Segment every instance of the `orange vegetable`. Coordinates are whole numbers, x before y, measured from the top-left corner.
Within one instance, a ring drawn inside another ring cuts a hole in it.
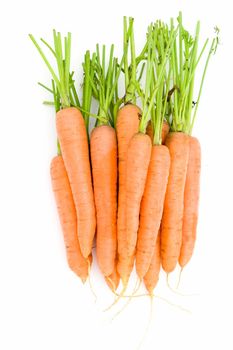
[[[70,269],[79,276],[84,283],[88,276],[88,263],[86,259],[82,256],[80,249],[77,232],[77,219],[76,212],[71,190],[69,181],[63,160],[62,156],[57,156],[52,159],[51,164],[50,172],[51,174],[52,186],[55,197],[57,208],[62,229],[65,243],[67,259]]]
[[[198,207],[199,199],[200,181],[201,159],[201,150],[199,142],[195,137],[189,136],[189,156],[186,179],[185,185],[184,198],[183,228],[182,229],[182,242],[180,254],[179,259],[179,263],[182,268],[188,263],[191,258],[193,251],[195,243],[196,237],[196,232],[198,216]]]
[[[140,206],[145,187],[149,163],[150,163],[151,152],[152,146],[151,141],[149,136],[145,134],[139,132],[133,136],[129,144],[127,155],[126,172],[126,235],[128,256],[132,256],[135,251],[137,239],[137,235],[139,224],[139,218]]]
[[[115,266],[117,244],[116,231],[117,207],[117,143],[115,130],[111,126],[103,125],[93,129],[90,139],[91,157],[94,191],[94,195],[96,207],[97,223],[97,232],[96,241],[97,259],[100,269],[104,276],[109,276],[113,273]]]
[[[155,288],[157,284],[159,279],[159,275],[161,263],[160,252],[160,231],[159,233],[156,240],[156,244],[154,250],[153,256],[148,270],[143,280],[146,288],[150,295],[153,295],[154,288]]]
[[[189,137],[187,134],[180,132],[173,132],[168,134],[166,141],[166,145],[169,149],[171,162],[167,188],[164,205],[164,209],[162,221],[161,234],[161,256],[163,269],[168,273],[174,270],[178,261],[182,240],[182,228],[184,204],[184,192],[186,177],[189,153]]]
[[[118,185],[118,202],[117,225],[117,233],[118,253],[117,270],[122,280],[123,285],[127,284],[130,274],[133,268],[134,259],[134,255],[131,257],[128,256],[126,241],[126,170],[127,152],[130,141],[133,135],[137,133],[139,125],[141,111],[138,107],[132,104],[127,104],[118,111],[116,128],[118,145],[118,178],[119,176]]]
[[[143,279],[148,270],[154,251],[157,237],[160,227],[163,211],[164,200],[165,196],[169,173],[170,163],[170,157],[168,148],[163,145],[153,145],[152,149],[151,156],[144,193],[143,196],[140,211],[140,222],[138,234],[136,257],[136,267],[137,273],[140,279]]]
[[[110,289],[114,292],[116,292],[117,289],[119,285],[120,279],[120,277],[116,269],[116,265],[113,272],[110,276],[106,276],[105,279],[105,280]]]
[[[84,120],[80,111],[75,108],[71,107],[69,108],[63,109],[58,112],[56,118],[57,133],[61,148],[62,154],[69,180],[78,217],[78,235],[81,252],[86,259],[91,253],[93,240],[95,233],[96,223],[95,209],[90,166],[88,143]]]

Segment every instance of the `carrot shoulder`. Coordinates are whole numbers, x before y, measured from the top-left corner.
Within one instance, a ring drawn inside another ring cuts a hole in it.
[[[60,110],[57,114],[56,119],[57,132],[65,165],[67,172],[73,196],[78,218],[78,236],[81,250],[84,257],[87,258],[91,252],[93,239],[95,234],[96,222],[94,200],[91,175],[89,155],[88,142],[84,120],[80,111],[75,108],[72,107]]]
[[[168,179],[170,164],[170,157],[168,148],[163,145],[153,145],[151,155],[145,188],[141,204],[140,213],[140,221],[138,235],[136,255],[136,267],[137,273],[140,279],[143,279],[149,267],[153,255],[162,217],[164,201]]]
[[[184,192],[187,169],[189,150],[189,136],[181,132],[173,132],[168,134],[166,141],[166,144],[169,149],[171,162],[167,188],[164,204],[164,209],[162,221],[161,238],[161,256],[163,269],[168,273],[174,270],[179,258],[182,239],[182,227],[184,203]]]
[[[73,272],[79,276],[84,283],[88,276],[88,264],[86,259],[82,255],[80,249],[77,232],[77,219],[75,207],[69,181],[63,160],[62,156],[57,156],[52,159],[50,171],[53,191],[54,193],[60,221],[63,233],[66,249],[66,253],[69,266]]]
[[[104,276],[109,276],[113,273],[115,266],[117,244],[116,231],[117,205],[117,144],[115,131],[111,126],[103,125],[93,129],[90,139],[91,155],[92,171],[93,175],[94,195],[96,207],[97,221],[97,234],[96,239],[97,259],[100,269]]]
[[[169,132],[170,127],[167,121],[164,120],[163,122],[162,129],[162,143],[164,146],[166,139],[166,138]],[[151,121],[150,120],[147,126],[146,132],[150,137],[152,141],[153,144],[153,130]]]
[[[183,219],[182,238],[182,242],[180,254],[179,259],[179,263],[182,268],[188,263],[191,258],[193,251],[195,243],[196,237],[196,232],[198,217],[198,206],[199,200],[200,182],[201,160],[201,150],[199,141],[195,137],[189,136],[189,159],[188,163],[186,180],[185,184],[184,199],[184,210]]]

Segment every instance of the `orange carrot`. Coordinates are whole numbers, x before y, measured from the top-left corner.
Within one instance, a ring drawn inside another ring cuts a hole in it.
[[[92,249],[92,244],[95,233],[96,224],[94,200],[93,194],[89,156],[88,143],[84,120],[80,111],[76,108],[70,107],[71,108],[62,109],[57,113],[56,122],[58,137],[60,144],[63,158],[69,179],[78,218],[78,235],[81,252],[86,259],[90,254]]]
[[[60,221],[62,228],[66,249],[67,258],[69,266],[73,272],[77,274],[81,279],[84,284],[88,276],[88,263],[86,259],[82,256],[78,240],[77,229],[77,219],[75,207],[70,186],[69,181],[63,160],[62,156],[57,156],[52,159],[50,168],[52,184],[53,189],[57,206]]]
[[[161,264],[160,251],[160,235],[161,237],[160,231],[159,233],[156,240],[156,244],[154,250],[153,256],[148,270],[143,280],[147,290],[151,296],[152,294],[153,296],[153,291],[157,284],[159,277],[160,268]]]
[[[173,132],[168,134],[166,141],[166,144],[169,149],[171,161],[170,170],[167,189],[165,198],[161,234],[161,256],[163,269],[168,273],[174,270],[178,261],[182,239],[182,227],[184,203],[184,192],[187,168],[189,152],[189,137],[187,134],[180,132]]]
[[[151,156],[144,193],[143,196],[140,211],[140,222],[138,234],[136,257],[136,268],[138,276],[141,281],[148,270],[154,251],[157,237],[159,230],[162,217],[164,200],[165,196],[168,179],[170,163],[170,157],[168,148],[163,145],[153,145],[152,149]]]
[[[127,104],[118,111],[116,128],[118,145],[118,169],[119,175],[118,202],[117,225],[117,232],[118,254],[117,270],[121,277],[123,284],[126,285],[133,267],[134,257],[128,257],[128,254],[126,244],[126,223],[125,219],[126,209],[126,168],[127,152],[130,141],[133,135],[137,133],[139,125],[141,111],[138,107],[132,104]]]
[[[150,161],[152,144],[149,136],[140,132],[133,136],[129,144],[127,155],[126,172],[126,236],[127,244],[128,256],[132,256],[134,254],[137,240],[137,235],[139,224],[139,218],[140,206],[145,186],[149,163]]]
[[[96,207],[97,219],[97,235],[96,239],[97,259],[100,269],[104,276],[109,276],[113,273],[115,266],[117,244],[116,231],[117,205],[117,143],[115,130],[110,126],[104,124],[93,129],[90,139],[91,156],[94,190],[94,195]]]
[[[196,237],[196,232],[198,216],[198,209],[199,195],[200,181],[201,159],[201,150],[199,142],[195,137],[189,136],[189,156],[185,186],[184,197],[183,229],[182,230],[182,242],[179,260],[179,263],[182,268],[188,263],[192,255],[195,243]]]
[[[119,285],[120,279],[120,277],[116,269],[116,267],[115,267],[113,272],[110,276],[106,276],[105,279],[106,282],[110,289],[114,292],[116,292],[117,289]]]
[[[162,131],[162,144],[165,144],[166,138],[169,132],[169,128],[170,129],[168,122],[164,120],[163,122]],[[150,137],[153,143],[153,135],[154,135],[151,121],[150,120],[147,126],[146,132]]]

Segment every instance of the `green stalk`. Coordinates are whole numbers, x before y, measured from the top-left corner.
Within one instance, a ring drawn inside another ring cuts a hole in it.
[[[155,50],[155,46],[156,40],[153,39],[152,25],[150,25],[148,33],[148,46],[147,69],[146,75],[145,96],[145,100],[143,105],[143,109],[142,116],[139,126],[139,132],[145,133],[147,124],[149,120],[151,111],[154,105],[157,92],[161,83],[163,86],[163,79],[167,61],[173,47],[175,40],[178,28],[174,31],[173,29],[170,36],[169,41],[164,52],[164,56],[162,59],[155,84],[154,83],[152,77],[154,73],[154,66],[158,67],[158,63],[155,58],[154,54]],[[151,83],[155,85],[153,87],[153,91],[151,94]],[[156,27],[154,35],[156,35],[157,27]]]
[[[180,68],[179,69],[180,77],[179,82],[180,80],[180,91],[182,95],[182,90],[183,72],[183,33],[182,16],[182,12],[179,12],[178,22],[179,24],[179,64]]]
[[[61,104],[63,108],[70,107],[70,84],[69,86],[70,80],[70,67],[71,45],[71,35],[69,32],[66,38],[65,36],[64,43],[64,59],[63,57],[63,53],[61,35],[60,33],[53,30],[54,49],[43,39],[41,39],[43,43],[47,46],[55,58],[57,64],[58,74],[56,74],[51,65],[40,46],[37,42],[32,34],[29,34],[30,39],[31,39],[50,72],[58,90],[61,100]]]
[[[96,56],[95,61],[92,62],[94,72],[94,76],[92,80],[96,94],[96,97],[99,103],[99,110],[98,114],[100,118],[98,120],[97,125],[108,125],[109,123],[114,127],[115,119],[115,113],[112,105],[114,102],[114,98],[116,91],[119,77],[124,61],[124,56],[122,59],[120,65],[118,65],[114,58],[114,45],[111,46],[108,61],[108,68],[106,73],[105,67],[106,63],[106,53],[105,46],[103,46],[102,55],[102,60],[100,56],[99,46],[97,44]]]
[[[203,73],[199,90],[197,101],[195,108],[194,114],[192,120],[191,125],[188,131],[190,135],[192,132],[192,131],[196,117],[196,115],[199,104],[202,91],[205,78],[209,62],[210,58],[213,53],[215,53],[216,49],[216,38],[214,38],[211,45],[206,62]]]
[[[124,61],[124,70],[125,84],[125,88],[127,88],[129,84],[129,77],[128,60],[128,42],[129,40],[128,35],[128,31],[127,18],[128,17],[124,16],[123,23],[123,43]]]

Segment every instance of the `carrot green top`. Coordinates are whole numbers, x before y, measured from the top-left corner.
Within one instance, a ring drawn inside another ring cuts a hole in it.
[[[134,20],[131,16],[127,21],[127,17],[124,17],[124,38],[123,43],[124,63],[124,67],[125,89],[125,93],[124,102],[125,104],[130,103],[136,103],[136,58],[135,49],[134,32],[133,23],[134,25]],[[130,44],[131,62],[129,67],[128,60],[128,54],[129,42]]]
[[[96,53],[92,57],[92,62],[93,76],[89,78],[91,83],[93,96],[97,99],[99,104],[97,122],[98,125],[106,125],[110,123],[113,127],[115,124],[113,109],[114,102],[118,94],[117,89],[117,85],[121,70],[123,61],[119,66],[117,60],[114,56],[114,45],[111,45],[108,61],[107,70],[106,67],[106,47],[104,44],[102,47],[102,54],[100,54],[100,48],[98,44],[96,46]]]
[[[153,31],[155,44],[154,61],[155,69],[155,73],[151,82],[151,91],[153,91],[155,87],[155,76],[158,77],[162,74],[161,82],[158,87],[155,97],[155,101],[151,109],[151,119],[153,134],[153,144],[162,144],[162,131],[163,123],[164,119],[167,119],[169,123],[170,111],[168,102],[168,98],[170,89],[171,71],[171,67],[166,64],[164,70],[161,64],[162,61],[171,55],[171,49],[169,53],[166,53],[166,49],[169,45],[169,41],[172,40],[172,36],[175,39],[173,31],[170,31],[167,25],[160,21],[158,21],[154,24]]]
[[[146,78],[144,91],[139,89],[139,94],[142,100],[142,116],[139,127],[139,132],[145,133],[148,122],[151,118],[155,130],[154,137],[154,144],[161,144],[161,134],[163,118],[165,113],[166,103],[163,103],[164,85],[164,81],[166,76],[166,65],[174,43],[177,33],[177,29],[172,28],[166,41],[164,31],[168,29],[160,22],[156,22],[155,25],[151,24],[148,29],[147,40],[147,57]],[[167,90],[165,94],[169,94]]]
[[[54,50],[44,39],[40,39],[49,49],[56,59],[58,74],[55,73],[55,72],[40,46],[37,42],[32,34],[28,34],[30,38],[36,47],[41,56],[49,70],[56,85],[58,90],[61,97],[61,104],[64,109],[70,106],[70,97],[69,99],[70,91],[70,66],[71,44],[71,33],[68,33],[64,40],[64,57],[63,55],[63,51],[61,33],[57,32],[53,29]]]
[[[55,71],[44,53],[44,52],[32,34],[28,34],[49,70],[52,76],[52,89],[40,83],[38,84],[40,85],[53,94],[54,100],[53,102],[45,101],[45,104],[54,104],[56,111],[60,110],[62,108],[67,108],[71,106],[77,107],[83,112],[87,133],[89,128],[89,119],[92,97],[92,86],[90,80],[94,74],[93,68],[91,64],[90,51],[85,52],[83,65],[84,77],[82,87],[83,85],[83,91],[82,106],[80,102],[75,85],[75,80],[73,79],[74,71],[70,72],[71,44],[71,33],[69,33],[63,39],[60,33],[53,30],[53,39],[54,49],[43,39],[41,39],[42,43],[48,48],[55,60],[57,67],[57,74]],[[63,41],[64,45],[61,45]]]
[[[191,134],[199,103],[205,76],[210,57],[216,50],[218,39],[214,38],[210,47],[207,57],[199,89],[198,98],[195,104],[193,99],[194,91],[194,83],[196,70],[199,62],[208,44],[209,39],[206,40],[199,54],[198,53],[198,46],[200,30],[200,22],[198,21],[196,25],[195,36],[193,38],[188,31],[184,29],[182,21],[182,14],[180,11],[178,18],[179,35],[173,46],[172,54],[170,60],[170,65],[172,70],[173,86],[174,91],[172,99],[172,113],[173,115],[171,129],[174,131],[180,131]],[[172,18],[171,23],[171,29],[175,26]]]

